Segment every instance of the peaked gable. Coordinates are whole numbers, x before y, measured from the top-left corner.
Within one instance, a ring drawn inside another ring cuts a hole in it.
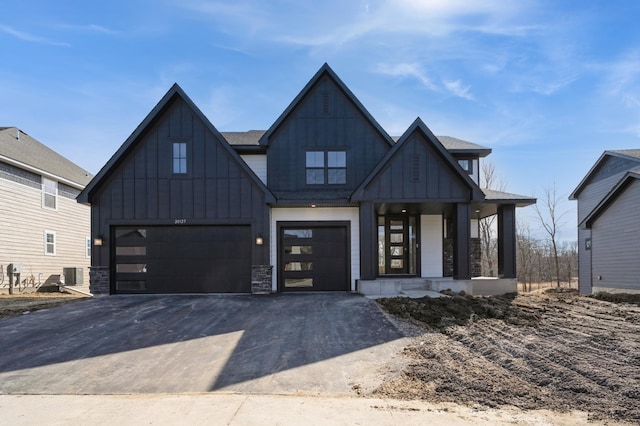
[[[393,140],[381,126],[377,122],[327,63],[325,63],[316,73],[267,131],[260,137],[260,145],[268,145],[271,137],[299,105],[318,84],[322,77],[327,76],[343,93],[355,107],[369,122],[386,142],[390,147],[393,146]]]
[[[640,157],[638,157],[638,150],[616,151],[611,151],[607,150],[601,155],[582,180],[570,195],[569,200],[576,200],[585,187],[592,183],[636,167],[640,164]]]
[[[615,201],[620,195],[626,191],[633,182],[640,181],[640,167],[639,169],[628,171],[609,192],[585,219],[584,221],[587,228],[591,228],[593,224]],[[629,211],[630,216],[638,213],[635,211]]]
[[[484,200],[484,195],[480,189],[460,166],[428,128],[421,119],[417,118],[392,149],[371,173],[363,183],[355,190],[351,197],[352,201],[379,200],[413,200],[417,201],[438,200],[448,201],[459,200]]]
[[[166,169],[157,166],[160,157],[168,154],[168,150],[160,151],[157,146],[159,138],[178,142],[196,134],[223,156],[217,156],[215,170],[207,167],[205,155],[190,154],[190,167],[197,178],[216,178],[217,172],[243,174],[249,182],[265,194],[266,202],[274,202],[275,198],[255,174],[229,145],[224,138],[176,83],[171,88],[80,194],[77,199],[82,203],[90,203],[92,194],[100,190],[112,175],[119,173],[124,177],[143,179],[156,179],[167,180],[170,163],[166,162]],[[155,144],[147,150],[140,146],[152,139]],[[148,134],[154,130],[157,134],[147,139]]]
[[[366,177],[375,166],[393,146],[393,141],[357,100],[326,63],[305,87],[282,115],[261,138],[262,147],[267,147],[267,166],[268,186],[282,204],[313,203],[320,200],[338,203],[347,203],[352,192]],[[340,155],[341,178],[339,182],[329,180],[329,155]],[[308,179],[307,155],[321,158],[314,163],[319,177],[315,180]]]

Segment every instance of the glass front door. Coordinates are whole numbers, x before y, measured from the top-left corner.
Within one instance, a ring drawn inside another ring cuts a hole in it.
[[[416,274],[416,254],[417,250],[416,239],[416,221],[415,217],[409,216],[382,216],[378,218],[378,242],[379,246],[378,255],[379,274],[384,275],[395,275]]]

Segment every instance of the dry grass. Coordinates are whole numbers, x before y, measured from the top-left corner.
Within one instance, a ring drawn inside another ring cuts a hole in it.
[[[84,296],[72,295],[65,293],[41,293],[37,292],[35,293],[7,295],[9,294],[0,294],[0,318],[22,315],[33,311],[51,308],[86,299]]]

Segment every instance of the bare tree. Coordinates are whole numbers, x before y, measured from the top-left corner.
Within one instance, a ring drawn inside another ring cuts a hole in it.
[[[539,222],[545,231],[549,236],[555,269],[555,275],[557,282],[557,287],[560,287],[561,278],[560,275],[560,267],[558,249],[557,234],[563,218],[567,212],[561,213],[558,210],[561,197],[557,195],[555,182],[552,187],[544,189],[543,199],[534,206],[537,216]],[[541,202],[542,207],[539,207]]]
[[[495,276],[495,272],[497,260],[497,241],[495,237],[495,230],[496,214],[482,219],[479,223],[479,229],[481,244],[482,257],[483,275],[488,276]],[[495,165],[493,162],[482,161],[480,181],[482,188],[491,189],[504,192],[506,189],[506,182],[496,174]]]

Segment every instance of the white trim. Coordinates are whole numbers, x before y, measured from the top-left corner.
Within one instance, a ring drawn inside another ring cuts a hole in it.
[[[47,230],[45,230],[44,233],[44,255],[47,256],[56,256],[56,249],[57,241],[56,232]],[[49,244],[47,240],[47,235],[53,235],[53,253],[49,253],[47,249]]]
[[[441,215],[420,215],[420,242],[421,264],[421,277],[443,277],[443,220]]]
[[[65,184],[80,190],[84,190],[84,186],[76,182],[67,179],[57,175],[50,173],[38,168],[29,165],[5,156],[0,154],[0,160],[6,163],[13,165],[17,167],[34,173]]]
[[[277,293],[277,284],[278,280],[277,275],[277,255],[278,251],[277,242],[277,223],[283,221],[309,221],[313,222],[332,221],[348,221],[350,224],[350,250],[351,254],[350,265],[351,269],[350,273],[351,277],[350,291],[356,291],[356,282],[360,277],[360,239],[359,216],[359,208],[355,207],[344,207],[326,208],[318,207],[316,208],[272,208],[271,213],[270,226],[271,230],[270,241],[270,260],[273,270],[272,291]]]

